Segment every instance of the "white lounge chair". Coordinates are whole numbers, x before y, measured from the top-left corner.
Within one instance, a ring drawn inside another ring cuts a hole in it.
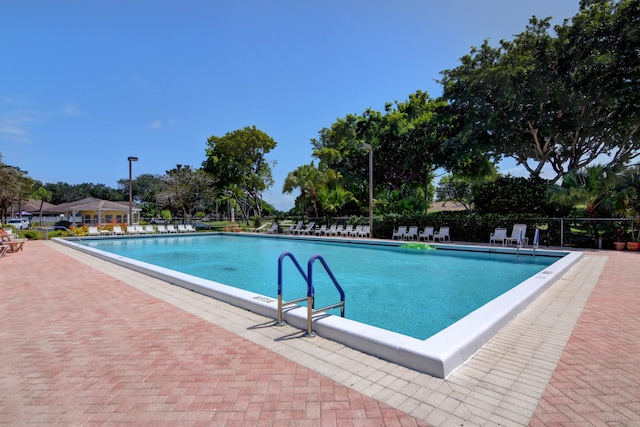
[[[434,227],[428,226],[424,228],[424,230],[419,233],[418,237],[418,241],[422,240],[426,241],[433,240],[434,234]]]
[[[401,240],[403,239],[407,231],[407,227],[405,226],[399,226],[398,229],[393,232],[392,236],[392,240],[396,239],[397,238]]]
[[[278,223],[273,223],[270,228],[268,228],[266,232],[269,234],[278,234],[279,230],[279,228]]]
[[[449,227],[440,227],[439,231],[435,232],[434,235],[434,241],[440,240],[444,241],[449,240],[450,242],[450,238],[449,231],[450,231]]]
[[[418,233],[418,227],[416,226],[410,226],[408,230],[403,237],[404,240],[417,240],[419,236]]]
[[[315,229],[314,234],[318,236],[319,235],[324,235],[324,234],[327,230],[327,226],[326,224],[322,224],[318,229]]]
[[[295,226],[290,226],[286,231],[285,229],[285,234],[296,234],[302,229],[303,225],[303,221],[299,221],[297,225]]]
[[[505,228],[495,228],[494,232],[490,234],[490,244],[492,245],[498,242],[502,243],[503,247],[505,245],[505,241],[507,238],[507,229]]]
[[[512,231],[511,236],[505,238],[505,244],[516,244],[516,245],[520,243],[524,245],[528,245],[528,239],[526,236],[527,225],[523,224],[514,224]]]
[[[333,231],[332,230],[330,235],[340,236],[341,232],[344,230],[344,226],[341,224],[339,225],[337,225],[335,229]]]
[[[363,226],[364,225],[357,225],[349,234],[349,236],[354,237],[358,237],[359,233],[362,232]]]
[[[157,233],[163,233],[161,234],[168,233],[168,231],[165,225],[157,225]]]
[[[186,228],[184,224],[179,224],[178,223],[177,228],[178,233],[185,233],[187,232]]]
[[[171,224],[170,224],[166,226],[168,233],[178,233],[178,232],[175,226]]]
[[[139,234],[139,232],[136,226],[134,225],[127,225],[126,234],[132,235],[133,234]]]
[[[196,232],[196,230],[192,224],[185,224],[185,228],[187,232]]]
[[[116,235],[123,235],[126,233],[122,230],[121,226],[114,226],[113,229],[113,234]]]
[[[268,225],[269,224],[265,223],[254,229],[251,231],[258,233],[265,231]]]
[[[311,234],[311,231],[315,225],[315,223],[316,222],[312,221],[303,229],[299,230],[297,233],[299,235],[304,235]]]
[[[353,231],[353,225],[346,225],[346,227],[342,230],[340,232],[340,236],[343,237],[348,237]]]
[[[155,234],[156,232],[156,231],[153,225],[147,225],[143,226],[144,233],[149,234]]]
[[[88,235],[91,236],[98,236],[101,234],[96,226],[89,226],[88,229]]]
[[[336,224],[333,224],[325,231],[324,235],[330,236],[336,234],[337,225]]]
[[[370,226],[368,225],[364,225],[362,229],[358,234],[358,237],[370,237]]]

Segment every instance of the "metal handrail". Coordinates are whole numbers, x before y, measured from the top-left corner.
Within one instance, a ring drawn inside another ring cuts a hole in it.
[[[345,311],[345,293],[335,277],[335,276],[322,256],[318,254],[314,255],[308,260],[307,269],[307,274],[305,274],[295,257],[291,252],[284,252],[279,256],[278,263],[278,317],[277,326],[282,326],[286,323],[283,320],[283,306],[290,305],[307,300],[307,309],[308,313],[307,326],[307,336],[314,337],[315,335],[312,329],[312,318],[314,313],[321,312],[336,308],[341,308],[341,317],[344,317]],[[340,295],[340,302],[329,305],[318,309],[314,309],[315,289],[313,285],[313,265],[316,260],[319,260],[334,284]],[[307,296],[284,302],[282,298],[282,289],[283,285],[282,270],[282,263],[285,258],[290,258],[307,284]]]

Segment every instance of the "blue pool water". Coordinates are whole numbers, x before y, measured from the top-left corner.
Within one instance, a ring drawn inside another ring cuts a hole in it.
[[[482,252],[465,252],[449,250],[428,251],[377,245],[352,244],[234,235],[212,235],[122,239],[84,240],[86,245],[102,250],[243,289],[277,299],[277,260],[282,252],[292,252],[306,273],[307,259],[318,253],[325,259],[346,294],[346,317],[361,322],[421,339],[425,339],[445,328],[555,262],[559,258],[523,256]],[[316,289],[316,307],[322,307],[339,301],[338,293],[319,262],[314,263],[314,285]],[[283,300],[295,299],[306,295],[306,284],[291,261],[287,257],[283,264]]]

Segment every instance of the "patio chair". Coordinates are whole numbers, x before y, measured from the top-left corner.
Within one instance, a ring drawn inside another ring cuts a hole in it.
[[[357,225],[349,234],[349,236],[354,237],[358,237],[358,234],[362,231],[363,227],[363,225]]]
[[[89,226],[88,229],[88,236],[97,236],[102,235],[96,226]]]
[[[157,225],[157,233],[163,233],[161,234],[168,233],[168,231],[165,225]]]
[[[178,233],[178,232],[175,226],[171,224],[170,224],[166,226],[168,234],[169,233]]]
[[[340,236],[341,232],[344,230],[344,226],[341,224],[339,225],[337,225],[335,229],[332,231],[331,231],[330,235]]]
[[[428,226],[426,227],[425,227],[423,231],[420,232],[418,237],[418,241],[422,240],[426,241],[433,240],[434,236],[434,227]]]
[[[353,225],[346,225],[346,227],[342,230],[340,232],[340,236],[343,237],[348,237],[353,230]]]
[[[149,234],[155,234],[156,232],[156,231],[153,225],[146,225],[143,227],[144,233]]]
[[[178,233],[185,233],[187,232],[186,228],[184,224],[179,224],[178,223],[177,228]]]
[[[369,225],[364,225],[361,231],[359,232],[358,233],[357,237],[370,237],[371,232],[370,227]]]
[[[196,232],[196,230],[192,224],[185,224],[185,228],[187,232]]]
[[[527,245],[528,243],[528,239],[526,236],[527,224],[514,224],[512,231],[511,236],[505,238],[504,240],[505,244],[516,244],[516,245],[520,244]]]
[[[312,221],[308,223],[307,226],[297,232],[298,235],[309,235],[313,229],[315,225],[315,223],[316,222]]]
[[[325,232],[324,235],[330,236],[335,234],[337,226],[336,224],[332,224]]]
[[[322,224],[318,229],[315,229],[314,233],[316,236],[323,235],[327,230],[327,226],[326,224]]]
[[[450,242],[450,236],[449,231],[450,231],[449,227],[440,227],[439,231],[435,232],[433,237],[435,241],[440,240],[444,241],[449,240]]]
[[[399,226],[398,229],[393,232],[392,236],[392,240],[396,239],[397,238],[401,240],[403,239],[407,231],[407,227],[405,226]]]
[[[262,232],[267,229],[268,224],[266,222],[258,227],[253,229],[252,231],[258,233]],[[189,226],[191,226],[190,224]]]
[[[0,243],[0,258],[4,256],[7,251],[9,247],[9,245],[5,245],[4,243]]]
[[[279,230],[279,226],[278,223],[273,223],[270,228],[268,228],[266,232],[269,234],[278,234]]]
[[[123,235],[126,233],[122,230],[121,226],[114,226],[113,229],[113,234],[116,235]]]
[[[492,245],[497,242],[501,242],[503,247],[508,236],[507,235],[507,229],[505,228],[496,228],[493,233],[490,234],[490,244]]]
[[[416,226],[410,226],[408,230],[403,237],[404,240],[417,240],[419,236],[418,233],[418,227]]]
[[[303,221],[299,221],[297,225],[295,226],[290,226],[286,231],[285,229],[285,234],[296,234],[302,229],[303,225]]]

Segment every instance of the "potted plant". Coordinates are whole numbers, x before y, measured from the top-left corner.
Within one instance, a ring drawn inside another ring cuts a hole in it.
[[[624,250],[626,244],[627,243],[623,241],[624,233],[624,232],[621,228],[617,228],[615,234],[616,241],[614,242],[614,246],[615,250],[620,251]]]

